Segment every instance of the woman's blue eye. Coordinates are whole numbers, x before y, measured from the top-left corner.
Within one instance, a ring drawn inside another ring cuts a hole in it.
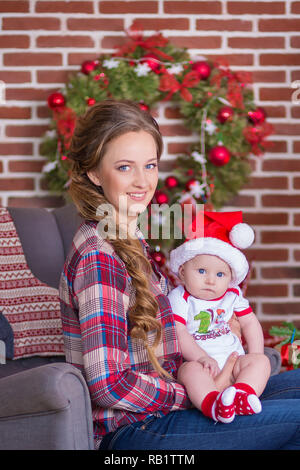
[[[147,164],[146,167],[148,169],[152,169],[156,167],[158,165],[154,163],[149,163],[151,164]]]
[[[222,272],[218,272],[217,275],[219,277],[223,277],[224,273]]]
[[[130,168],[130,166],[128,165],[122,165],[117,168],[120,171],[124,172],[129,170]],[[149,168],[150,170],[155,168],[158,165],[154,163],[149,163],[151,164],[147,164],[146,167],[147,171]]]
[[[199,272],[200,274],[204,274],[205,273],[205,269],[201,268],[200,267]]]

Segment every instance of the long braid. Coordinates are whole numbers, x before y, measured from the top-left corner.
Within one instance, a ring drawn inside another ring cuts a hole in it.
[[[160,341],[162,334],[162,330],[160,322],[156,318],[158,308],[158,304],[153,294],[149,289],[149,282],[148,280],[151,275],[152,268],[150,262],[142,252],[140,244],[138,241],[130,239],[125,240],[110,240],[115,250],[125,264],[128,272],[132,279],[132,282],[135,288],[135,303],[129,312],[129,318],[131,327],[130,334],[132,338],[138,339],[142,340],[148,353],[149,359],[155,369],[163,376],[171,378],[170,374],[162,368],[154,352]],[[153,344],[149,344],[148,333],[153,331],[156,333],[155,339]]]

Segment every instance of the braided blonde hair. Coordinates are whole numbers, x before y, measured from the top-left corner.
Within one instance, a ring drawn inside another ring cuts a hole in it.
[[[68,156],[71,161],[71,182],[69,188],[69,193],[81,216],[86,219],[99,221],[102,217],[96,214],[98,206],[108,202],[103,193],[87,176],[88,172],[96,169],[105,154],[107,147],[112,140],[128,132],[146,131],[155,139],[158,160],[162,152],[162,138],[157,123],[148,112],[142,111],[138,105],[128,100],[117,101],[113,100],[106,100],[96,104],[87,110],[85,114],[79,118],[74,132]],[[156,319],[158,304],[155,297],[149,288],[148,280],[152,271],[151,263],[144,254],[139,240],[131,238],[128,234],[127,240],[118,237],[108,238],[115,251],[125,264],[135,289],[135,303],[129,312],[130,330],[131,337],[138,340],[142,340],[148,353],[148,357],[154,368],[160,375],[170,378],[171,376],[161,366],[154,352],[161,339],[162,331],[160,322]],[[149,344],[148,333],[153,331],[157,333],[153,344]]]

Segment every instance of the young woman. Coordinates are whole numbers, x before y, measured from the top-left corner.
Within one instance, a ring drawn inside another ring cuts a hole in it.
[[[230,424],[215,423],[191,406],[185,389],[176,379],[178,369],[182,362],[172,311],[167,297],[169,285],[149,256],[147,244],[137,226],[137,216],[152,200],[158,180],[158,164],[162,149],[162,140],[157,123],[148,112],[140,110],[139,106],[130,102],[108,100],[92,106],[77,123],[69,156],[72,161],[70,195],[84,220],[76,234],[61,277],[60,290],[62,316],[67,360],[81,369],[87,381],[92,403],[96,449],[165,449],[300,449],[300,375],[297,370],[271,377],[262,398],[262,412],[254,416],[239,416]],[[217,380],[220,391],[227,386],[236,358],[231,355]]]

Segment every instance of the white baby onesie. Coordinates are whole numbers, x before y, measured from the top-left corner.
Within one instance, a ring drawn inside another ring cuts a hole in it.
[[[234,313],[239,317],[253,312],[249,304],[248,300],[244,298],[239,287],[229,288],[224,295],[217,299],[209,300],[204,300],[193,297],[181,284],[169,293],[168,297],[173,311],[175,320],[186,325],[188,331],[199,345],[203,349],[218,362],[220,369],[223,368],[227,358],[232,352],[236,351],[241,355],[246,354],[239,339],[231,330],[228,322]]]

